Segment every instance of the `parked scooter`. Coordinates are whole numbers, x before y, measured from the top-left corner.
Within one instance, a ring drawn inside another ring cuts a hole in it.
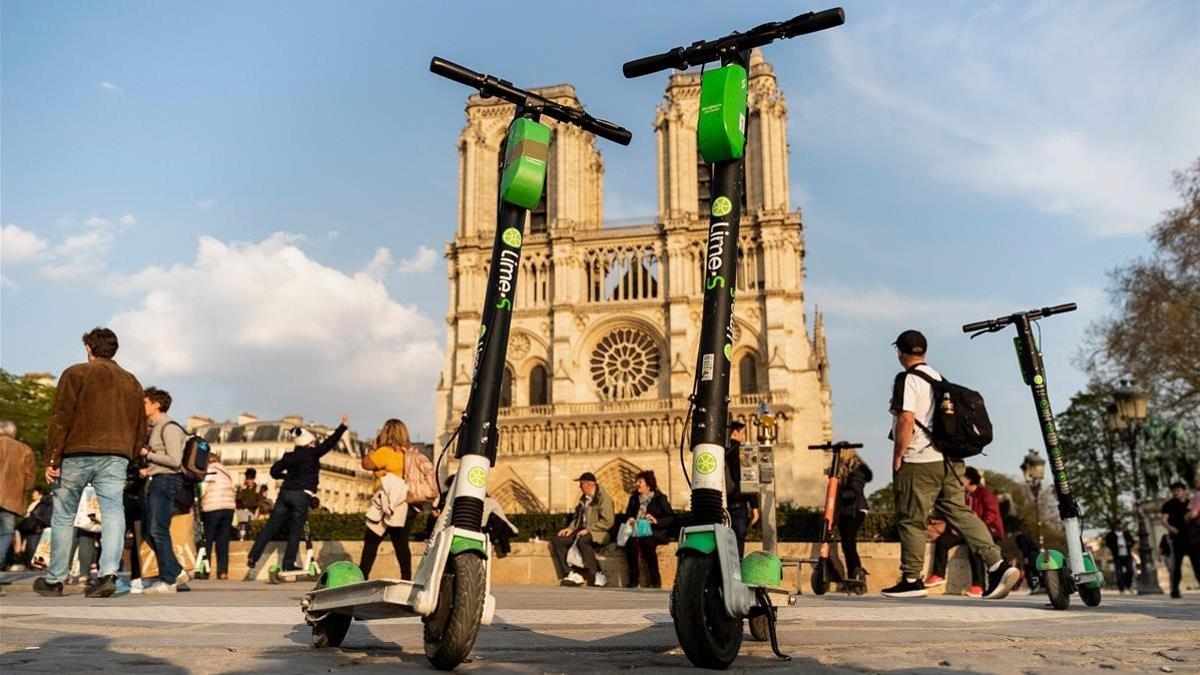
[[[846,449],[858,449],[864,446],[860,443],[852,443],[840,441],[807,446],[811,450],[820,450],[831,454],[827,488],[822,516],[818,556],[812,563],[811,587],[816,595],[823,595],[829,590],[830,584],[837,584],[844,592],[862,595],[866,592],[866,580],[863,570],[858,569],[854,578],[847,578],[834,562],[831,553],[840,483],[838,475],[842,451]]]

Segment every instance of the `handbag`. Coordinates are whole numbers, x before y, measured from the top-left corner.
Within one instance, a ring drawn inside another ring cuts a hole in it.
[[[617,545],[622,547],[625,546],[632,535],[632,528],[627,521],[620,524],[616,540]]]
[[[649,520],[645,518],[641,518],[636,521],[636,532],[635,536],[640,538],[653,536],[652,526]]]

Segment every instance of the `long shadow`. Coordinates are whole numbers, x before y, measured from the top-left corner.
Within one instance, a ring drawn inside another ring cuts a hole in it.
[[[35,649],[11,650],[0,654],[0,671],[7,672],[30,671],[68,673],[98,670],[115,670],[121,672],[134,672],[163,673],[170,675],[184,675],[190,671],[158,657],[113,651],[111,647],[112,640],[106,637],[78,634],[58,636],[47,641]]]

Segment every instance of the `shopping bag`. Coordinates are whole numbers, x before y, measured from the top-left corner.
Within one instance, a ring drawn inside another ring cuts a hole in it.
[[[620,525],[616,540],[617,545],[622,547],[626,545],[632,533],[632,529],[628,522],[628,520]]]
[[[567,556],[567,562],[570,567],[584,567],[584,562],[582,554],[579,549],[578,538],[576,538],[572,546],[569,550]]]
[[[647,518],[641,518],[636,521],[636,536],[640,538],[653,536],[651,524]]]

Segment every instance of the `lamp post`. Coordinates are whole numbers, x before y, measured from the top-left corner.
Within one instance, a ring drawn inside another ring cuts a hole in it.
[[[1045,550],[1040,519],[1040,507],[1039,496],[1045,471],[1045,462],[1034,449],[1030,449],[1020,466],[1022,473],[1034,499],[1035,514],[1039,551]]]
[[[1141,567],[1137,584],[1138,595],[1162,594],[1164,590],[1159,586],[1157,571],[1154,561],[1149,532],[1143,511],[1142,474],[1139,464],[1139,440],[1142,430],[1142,425],[1148,417],[1148,395],[1128,379],[1123,379],[1114,393],[1114,405],[1109,406],[1106,426],[1113,431],[1124,435],[1129,447],[1131,458],[1131,469],[1133,473],[1134,511],[1138,526],[1138,549],[1141,560]]]
[[[756,412],[758,423],[756,427],[759,457],[759,487],[763,537],[763,551],[774,553],[777,546],[777,536],[773,460],[773,447],[777,434],[776,422],[773,409],[765,403],[760,403]]]

